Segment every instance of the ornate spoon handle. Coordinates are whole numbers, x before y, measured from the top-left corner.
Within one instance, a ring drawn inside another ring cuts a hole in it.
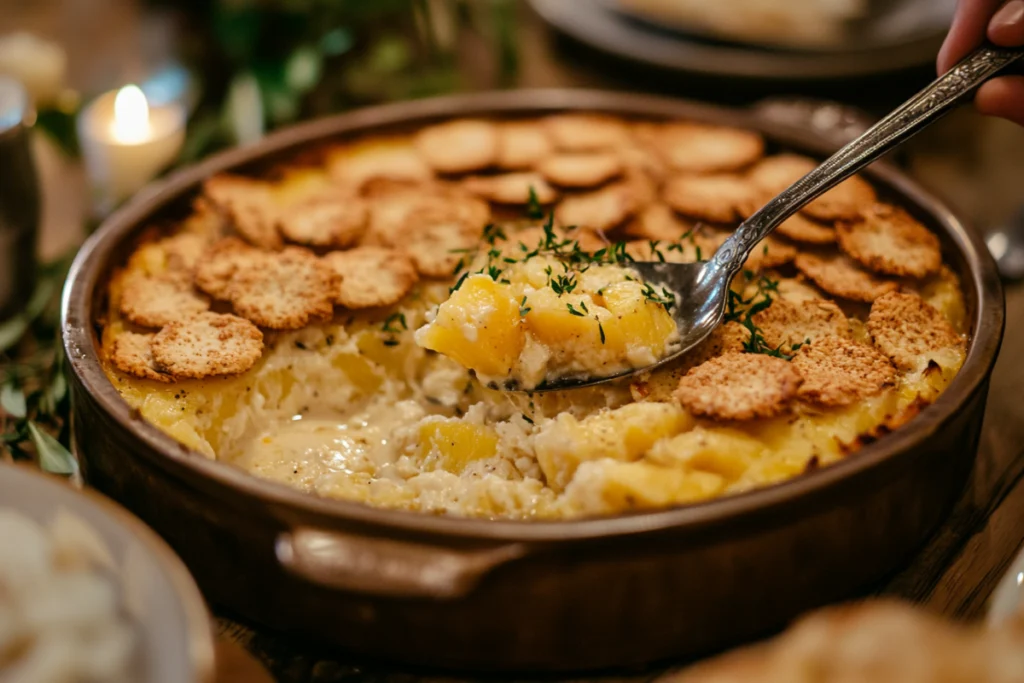
[[[953,68],[798,181],[778,195],[750,217],[719,248],[706,272],[721,275],[720,271],[727,270],[730,278],[739,272],[755,245],[806,204],[902,143],[953,109],[980,85],[1003,69],[1024,56],[1023,49],[985,46],[972,53]]]

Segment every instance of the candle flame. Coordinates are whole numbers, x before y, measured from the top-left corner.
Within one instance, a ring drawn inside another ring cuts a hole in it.
[[[120,142],[131,143],[141,142],[149,138],[149,107],[145,96],[141,89],[134,85],[127,85],[117,93],[114,103],[114,110],[113,133]]]

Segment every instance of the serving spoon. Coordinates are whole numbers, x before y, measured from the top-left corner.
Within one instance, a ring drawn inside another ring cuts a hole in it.
[[[567,377],[550,380],[528,391],[541,392],[571,389],[599,384],[650,371],[677,359],[701,343],[723,319],[731,283],[757,244],[808,203],[924,129],[963,102],[983,83],[1024,56],[1024,49],[986,45],[973,52],[949,71],[770,201],[740,225],[706,263],[635,262],[629,265],[645,280],[665,287],[676,294],[678,302],[672,314],[681,335],[677,350],[653,364],[606,376]]]

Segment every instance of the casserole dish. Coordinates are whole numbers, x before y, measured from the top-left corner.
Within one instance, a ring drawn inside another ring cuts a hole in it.
[[[257,478],[188,450],[147,423],[124,403],[104,372],[98,356],[96,325],[106,274],[126,257],[131,238],[189,199],[204,179],[217,172],[253,168],[332,139],[402,129],[454,116],[514,116],[574,110],[649,117],[671,117],[751,128],[774,144],[818,155],[830,145],[817,133],[758,114],[652,97],[581,91],[538,91],[460,96],[357,111],[283,131],[254,146],[229,151],[152,186],[115,215],[82,248],[65,289],[63,331],[72,377],[75,419],[74,444],[89,482],[126,504],[162,534],[186,561],[211,600],[268,626],[343,645],[361,653],[438,666],[499,670],[566,670],[628,665],[697,654],[775,629],[800,612],[870,585],[904,561],[943,517],[963,485],[974,459],[990,372],[1003,334],[1002,289],[983,245],[947,209],[894,170],[880,166],[868,174],[876,184],[926,221],[942,242],[948,264],[961,276],[968,313],[970,343],[965,364],[943,395],[906,426],[839,463],[775,486],[694,506],[614,517],[554,522],[491,521],[430,516],[318,498]]]

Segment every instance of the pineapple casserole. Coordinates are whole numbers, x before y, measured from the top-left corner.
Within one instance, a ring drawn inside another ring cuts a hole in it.
[[[813,160],[772,149],[754,132],[682,121],[629,120],[598,114],[567,113],[512,121],[465,119],[433,124],[411,134],[358,139],[332,145],[258,177],[224,173],[210,178],[172,230],[151,228],[110,278],[102,324],[102,353],[108,375],[124,399],[150,423],[195,452],[316,495],[429,513],[495,518],[544,519],[613,514],[692,503],[786,480],[853,455],[860,447],[905,424],[944,390],[964,361],[966,312],[958,277],[943,262],[939,239],[909,211],[891,204],[865,179],[854,177],[818,198],[757,247],[733,283],[725,320],[698,348],[650,373],[569,391],[529,393],[552,376],[605,375],[649,364],[671,352],[678,339],[671,291],[636,276],[634,261],[706,261],[739,222],[815,165]]]

